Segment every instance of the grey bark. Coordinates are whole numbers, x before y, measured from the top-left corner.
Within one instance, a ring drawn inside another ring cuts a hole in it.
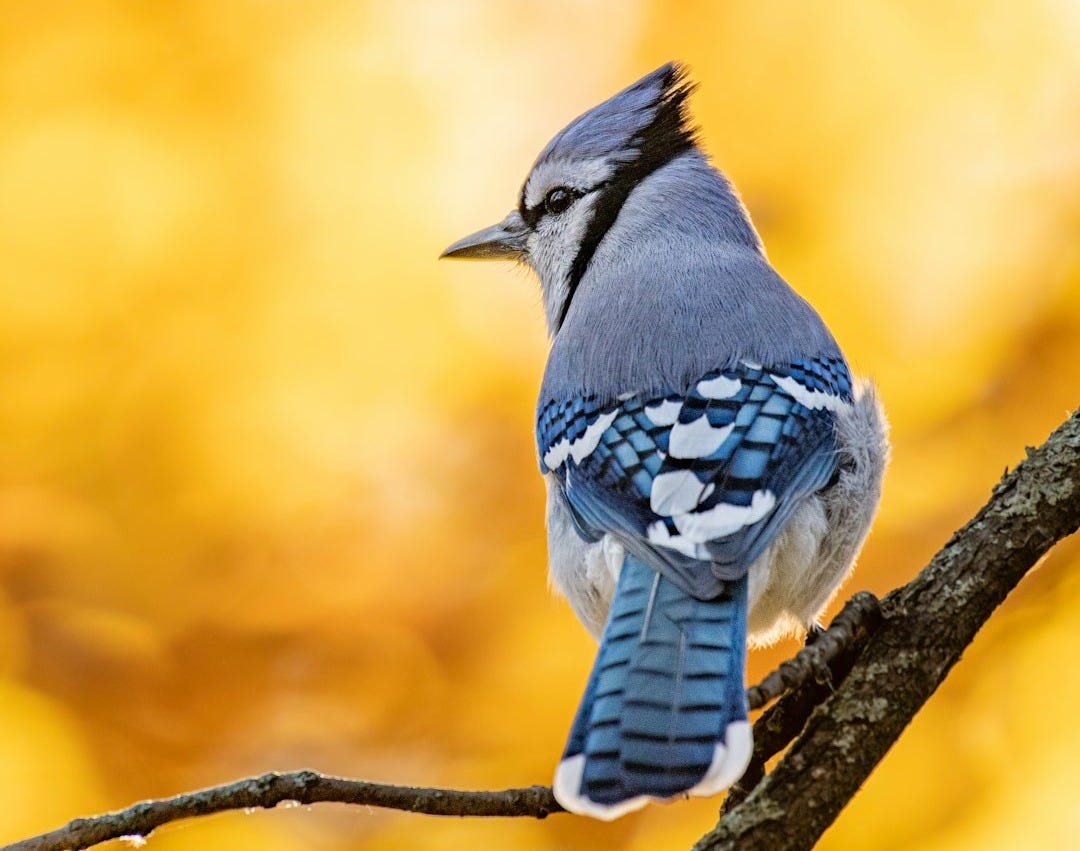
[[[950,670],[986,620],[1035,563],[1059,540],[1074,532],[1080,524],[1080,415],[1077,411],[1039,449],[1027,449],[1028,457],[996,486],[988,503],[959,531],[912,582],[890,593],[882,602],[882,623],[870,638],[854,666],[831,698],[815,709],[800,736],[776,768],[695,847],[696,851],[720,851],[724,849],[783,851],[812,848]]]
[[[1071,417],[996,486],[987,504],[949,542],[912,582],[892,592],[878,605],[871,595],[857,594],[823,635],[747,693],[753,709],[781,697],[755,724],[755,752],[749,771],[730,795],[718,825],[696,844],[697,851],[725,849],[783,851],[812,848],[947,674],[985,621],[1026,573],[1056,542],[1080,527],[1080,411]],[[272,808],[284,802],[341,802],[438,815],[543,817],[562,811],[546,786],[492,792],[402,787],[300,771],[265,775],[172,798],[139,803],[118,812],[76,820],[53,831],[6,846],[1,851],[55,851],[84,848],[122,836],[145,836],[164,823],[238,808]],[[764,761],[780,751],[798,734],[796,742],[772,772],[764,775]]]

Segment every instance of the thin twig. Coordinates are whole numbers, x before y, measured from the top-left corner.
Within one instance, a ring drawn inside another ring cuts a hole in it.
[[[755,725],[755,762],[734,798],[742,801],[725,813],[716,829],[701,839],[697,849],[781,850],[810,849],[940,682],[996,606],[1051,546],[1080,527],[1080,412],[1064,424],[996,487],[989,501],[912,582],[889,594],[878,609],[870,595],[856,595],[824,635],[747,693],[754,709],[787,692]],[[544,785],[491,793],[402,787],[301,772],[266,775],[167,799],[144,802],[114,813],[74,821],[54,831],[9,845],[0,851],[75,851],[121,836],[146,836],[166,822],[239,808],[270,808],[288,800],[300,803],[341,802],[438,815],[545,817],[562,809]],[[783,748],[799,728],[804,731],[774,771],[754,786],[766,759]]]
[[[1055,543],[1080,528],[1080,415],[1078,411],[995,487],[987,504],[957,533],[913,581],[889,594],[882,602],[883,622],[868,640],[853,668],[831,697],[814,710],[796,743],[743,802],[724,814],[716,828],[700,840],[695,851],[804,851],[813,847],[944,678],[996,607]]]
[[[1,851],[59,851],[81,849],[112,839],[128,836],[146,837],[156,828],[168,822],[235,809],[272,808],[284,802],[307,804],[334,802],[381,807],[431,815],[487,817],[498,816],[523,816],[541,818],[562,810],[548,787],[538,786],[500,791],[464,791],[430,788],[403,787],[328,776],[312,771],[297,771],[286,773],[271,773],[169,798],[141,802],[123,810],[91,818],[77,819],[62,828],[6,846]]]
[[[760,685],[749,690],[752,708],[760,708],[767,700],[755,700],[756,695],[782,694],[781,699],[761,716],[754,725],[752,758],[742,777],[727,793],[721,812],[725,813],[743,801],[764,777],[766,762],[781,751],[799,734],[813,710],[824,701],[847,675],[869,637],[881,622],[880,603],[874,595],[864,591],[853,596],[825,631],[817,635],[813,643],[764,679]]]
[[[863,642],[881,618],[879,601],[870,592],[859,592],[850,598],[827,629],[819,633],[811,644],[803,648],[791,659],[784,662],[757,685],[747,690],[747,697],[751,709],[760,709],[776,698],[793,691],[807,682],[836,675],[830,669],[830,663],[851,646]]]
[[[59,851],[63,849],[80,849],[123,836],[146,836],[160,825],[180,819],[245,808],[272,808],[288,800],[304,804],[331,802],[365,805],[435,815],[489,817],[508,816],[541,818],[564,810],[553,797],[550,787],[538,786],[496,792],[406,787],[328,776],[312,771],[268,774],[165,799],[145,801],[118,811],[91,818],[77,819],[59,829],[10,845],[0,851]],[[877,600],[865,592],[853,598],[816,641],[748,691],[749,706],[755,710],[787,692],[820,678],[836,655],[865,637],[867,624],[874,622]]]

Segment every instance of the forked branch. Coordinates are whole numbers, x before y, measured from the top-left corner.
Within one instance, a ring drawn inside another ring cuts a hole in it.
[[[698,842],[699,851],[726,849],[779,851],[812,848],[939,684],[989,616],[1028,571],[1055,543],[1080,527],[1080,411],[1071,417],[996,486],[988,502],[949,542],[913,581],[889,594],[880,604],[869,594],[856,594],[823,635],[747,693],[752,709],[782,698],[755,723],[755,753],[747,774],[730,795],[718,826]],[[360,804],[435,815],[544,817],[562,810],[546,786],[491,792],[405,787],[332,777],[309,771],[268,774],[170,798],[139,803],[121,811],[73,821],[54,831],[6,846],[2,851],[55,851],[86,848],[122,836],[146,836],[164,823],[239,808],[271,808],[286,802]],[[797,736],[796,742],[772,772],[764,774],[764,763]]]

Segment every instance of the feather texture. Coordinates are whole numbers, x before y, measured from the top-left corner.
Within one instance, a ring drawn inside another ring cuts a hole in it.
[[[842,359],[807,359],[767,368],[747,363],[707,373],[680,393],[626,395],[608,406],[589,396],[546,405],[539,411],[537,429],[542,471],[554,473],[583,538],[591,541],[611,532],[629,550],[696,597],[708,599],[720,593],[723,580],[742,577],[804,497],[826,485],[837,468],[834,406],[851,406],[851,380]],[[815,393],[836,403],[811,408],[795,399]]]
[[[842,358],[820,358],[767,367],[747,362],[707,373],[679,393],[625,394],[609,405],[583,396],[541,408],[536,428],[543,472],[550,473],[558,494],[583,540],[615,539],[626,553],[596,661],[557,774],[556,793],[566,808],[610,819],[653,799],[682,793],[711,794],[739,777],[751,750],[742,694],[747,625],[748,570],[804,499],[826,485],[838,467],[835,413],[852,407],[851,379]]]
[[[766,638],[815,618],[851,566],[877,505],[886,453],[883,418],[872,393],[857,392],[836,341],[816,312],[774,271],[736,190],[702,153],[687,111],[691,85],[683,68],[668,63],[574,120],[542,150],[522,188],[517,209],[501,224],[454,243],[448,256],[521,257],[538,274],[552,344],[537,403],[537,444],[547,484],[551,575],[592,633],[603,631],[600,649],[555,779],[555,794],[567,810],[612,819],[653,799],[717,792],[739,778],[752,749],[742,689],[749,628]]]
[[[707,602],[693,599],[680,588],[631,556],[623,565],[614,602],[590,679],[554,782],[556,795],[567,808],[604,818],[614,818],[654,797],[664,799],[683,793],[712,794],[740,777],[751,752],[743,679],[746,625],[746,579],[729,582],[720,596]]]

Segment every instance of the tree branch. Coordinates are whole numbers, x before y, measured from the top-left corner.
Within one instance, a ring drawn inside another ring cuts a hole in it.
[[[510,816],[542,818],[563,811],[548,786],[538,786],[500,791],[467,791],[433,788],[405,787],[329,776],[308,770],[285,773],[271,773],[165,799],[140,802],[126,809],[91,818],[77,819],[56,830],[4,847],[1,851],[56,851],[82,849],[123,836],[146,836],[164,823],[236,809],[273,808],[288,801],[303,804],[330,802],[364,805],[432,815],[485,817]],[[830,666],[838,657],[855,652],[857,642],[866,638],[869,626],[877,621],[877,600],[865,592],[852,598],[827,629],[817,639],[747,692],[751,709],[759,709],[774,699],[809,683],[817,684],[837,675]],[[775,736],[763,738],[765,748],[773,747],[763,760],[787,744],[801,728],[802,720],[779,745]],[[800,703],[803,722],[814,704]]]
[[[1077,411],[1040,447],[1028,450],[1028,457],[996,486],[988,503],[958,532],[913,581],[889,594],[882,602],[883,623],[869,639],[857,662],[834,694],[813,712],[805,729],[784,758],[743,803],[724,814],[717,827],[698,842],[695,851],[720,851],[724,849],[783,851],[812,848],[944,678],[985,621],[1034,564],[1055,544],[1080,527],[1080,415]]]
[[[988,502],[912,582],[888,595],[880,604],[868,593],[855,594],[825,633],[747,693],[754,710],[783,695],[754,725],[755,752],[746,775],[732,791],[718,826],[699,841],[695,849],[809,849],[828,827],[944,677],[993,610],[1046,551],[1080,526],[1080,411],[1000,482]],[[170,798],[143,802],[113,813],[73,821],[53,831],[3,847],[0,851],[74,851],[122,836],[145,836],[164,823],[239,808],[272,808],[284,802],[361,804],[435,815],[544,817],[562,810],[546,786],[492,792],[403,787],[299,771],[269,774]],[[771,774],[764,776],[764,764],[802,730],[802,735]]]
[[[846,677],[866,641],[881,622],[880,603],[871,593],[863,591],[853,596],[834,620],[827,631],[817,636],[813,644],[802,651],[792,660],[784,663],[758,686],[748,691],[752,708],[759,708],[769,701],[763,700],[755,704],[756,692],[772,682],[786,682],[789,690],[778,703],[768,709],[755,723],[753,732],[754,748],[752,758],[743,776],[729,791],[724,801],[722,812],[726,813],[743,800],[764,776],[766,761],[778,753],[797,736],[815,708],[831,695],[836,684]]]
[[[242,808],[271,808],[286,802],[305,804],[335,802],[380,807],[433,815],[474,816],[526,816],[540,818],[562,810],[553,797],[549,787],[538,786],[500,791],[468,791],[396,786],[329,776],[312,771],[298,771],[287,773],[271,773],[169,798],[142,802],[123,810],[91,818],[77,819],[62,828],[6,846],[1,851],[58,851],[83,849],[108,840],[128,836],[146,837],[156,828],[168,822]]]
[[[763,679],[761,683],[747,690],[747,699],[751,710],[761,709],[773,700],[812,682],[830,685],[842,678],[846,672],[833,667],[837,660],[848,654],[863,643],[881,621],[880,602],[870,593],[865,591],[854,594],[836,616],[827,630],[819,631],[810,644]]]

